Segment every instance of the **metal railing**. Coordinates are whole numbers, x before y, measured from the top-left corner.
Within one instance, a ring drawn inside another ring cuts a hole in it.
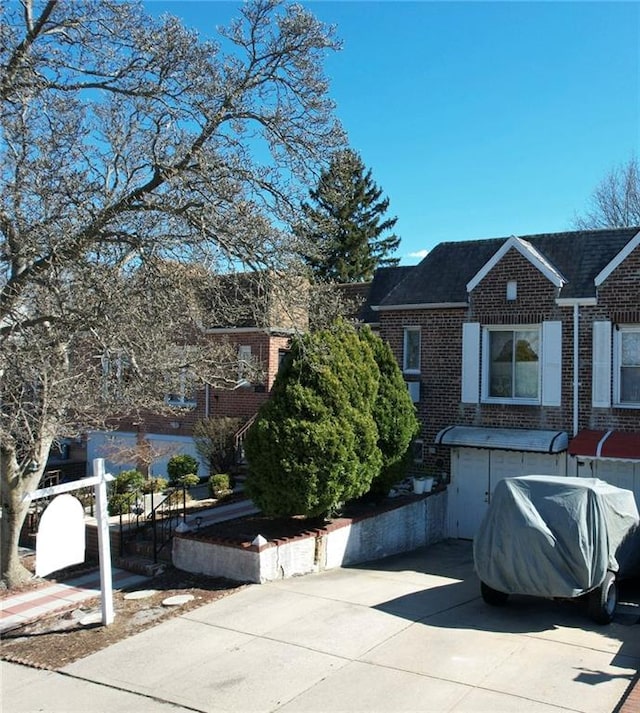
[[[158,554],[168,543],[172,541],[174,532],[180,521],[185,521],[186,517],[186,486],[181,488],[177,488],[167,494],[167,495],[157,506],[153,507],[148,517],[151,521],[153,534],[153,554],[154,563],[157,563]]]
[[[151,492],[146,494],[140,489],[123,494],[117,505],[119,512],[119,545],[120,557],[124,556],[126,544],[139,536],[141,532],[151,528],[153,551],[153,562],[157,563],[158,555],[163,548],[171,542],[175,528],[186,518],[186,487],[178,487],[170,489],[163,494]]]
[[[243,444],[247,433],[255,421],[258,415],[256,412],[234,435],[234,446],[236,457],[236,463],[240,465],[244,464],[246,462],[244,452]]]

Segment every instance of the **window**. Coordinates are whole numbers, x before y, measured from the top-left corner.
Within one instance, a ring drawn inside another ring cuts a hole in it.
[[[124,391],[132,375],[132,363],[130,357],[121,350],[110,350],[100,356],[102,372],[102,392],[103,398],[107,399],[111,398],[120,399],[124,396]]]
[[[411,442],[410,446],[412,457],[414,463],[424,463],[424,443],[423,439],[415,439]]]
[[[279,349],[278,354],[278,372],[280,371],[283,365],[284,361],[289,353],[289,349]]]
[[[627,405],[640,406],[640,326],[619,326],[616,332],[616,348],[615,352],[616,360],[616,402],[621,405]]]
[[[487,400],[537,402],[540,397],[540,332],[537,327],[516,329],[488,328],[485,332],[485,352],[487,356],[484,393]]]
[[[194,407],[196,402],[193,384],[186,369],[182,368],[178,377],[174,392],[167,394],[165,399],[168,404],[173,406]]]
[[[419,327],[405,327],[404,332],[403,371],[411,373],[419,373],[420,371],[421,332]]]
[[[238,385],[247,385],[251,382],[252,360],[252,351],[250,345],[242,345],[238,347]]]
[[[462,366],[460,398],[462,403],[477,403],[481,401],[493,403],[537,405],[559,407],[562,403],[562,321],[544,321],[540,324],[516,327],[492,326],[483,327],[477,321],[462,324]]]

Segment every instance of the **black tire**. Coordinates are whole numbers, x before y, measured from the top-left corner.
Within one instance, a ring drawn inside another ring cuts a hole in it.
[[[617,585],[614,573],[608,571],[601,585],[588,594],[588,608],[589,616],[597,623],[603,625],[610,624],[614,617],[618,598]]]
[[[491,606],[505,606],[509,596],[508,594],[494,589],[485,583],[481,581],[481,594],[484,601]]]

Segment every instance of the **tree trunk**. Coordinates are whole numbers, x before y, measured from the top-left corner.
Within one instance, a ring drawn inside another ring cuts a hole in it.
[[[15,450],[10,447],[0,447],[0,489],[2,509],[0,520],[0,557],[2,582],[9,589],[19,586],[32,578],[32,574],[21,564],[19,554],[19,539],[21,530],[29,508],[29,501],[23,500],[25,494],[37,488],[46,464],[46,455],[41,461],[37,469],[33,472],[21,473],[16,457]],[[49,448],[42,444],[40,451],[48,454]]]

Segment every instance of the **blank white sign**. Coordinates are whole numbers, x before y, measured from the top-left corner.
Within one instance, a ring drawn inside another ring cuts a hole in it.
[[[42,515],[36,539],[36,576],[41,577],[65,567],[83,562],[85,558],[85,533],[84,510],[79,500],[70,494],[62,494],[53,499]]]

